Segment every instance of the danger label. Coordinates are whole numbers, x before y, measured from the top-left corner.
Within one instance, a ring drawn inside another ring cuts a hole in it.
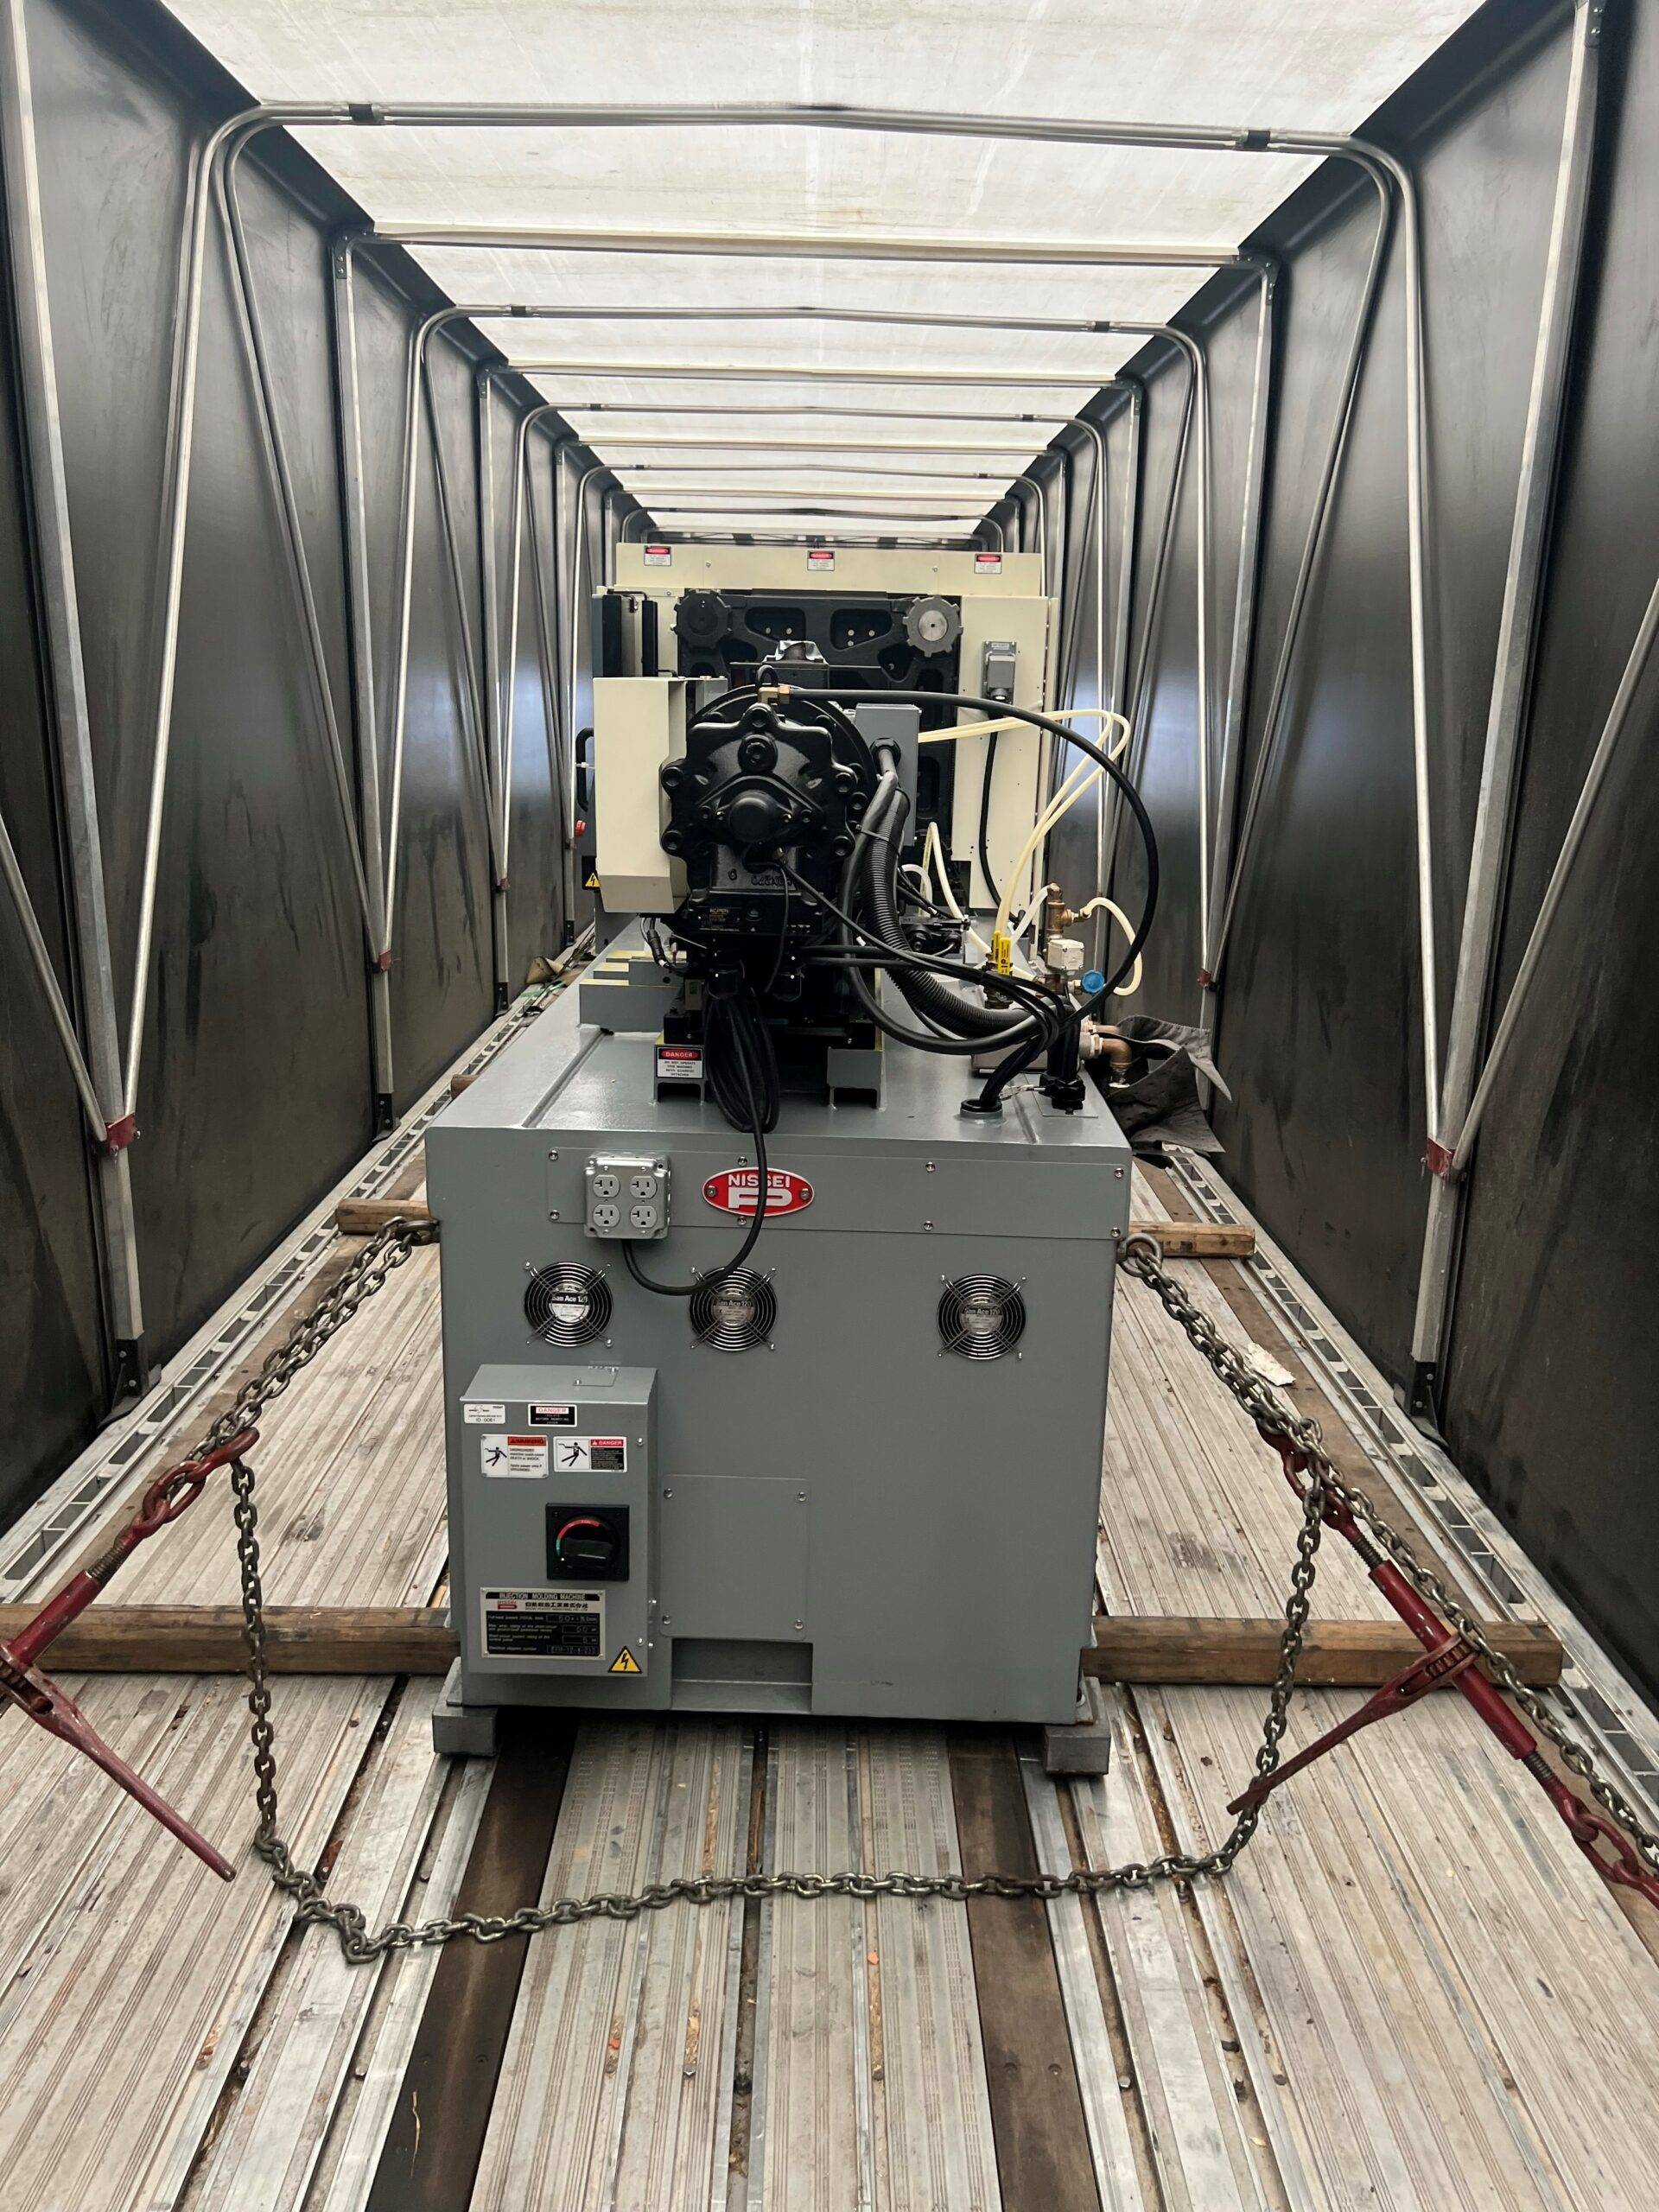
[[[641,1674],[642,1669],[628,1646],[624,1644],[607,1670],[612,1675],[638,1675]]]
[[[480,1438],[480,1464],[483,1473],[488,1477],[532,1479],[544,1477],[548,1471],[549,1438],[543,1435],[515,1435],[493,1431]]]
[[[573,1427],[575,1421],[576,1409],[573,1404],[531,1403],[527,1414],[531,1422],[538,1426]]]
[[[826,548],[811,548],[807,551],[806,563],[809,571],[815,572],[833,570],[836,565],[836,555],[833,550]]]
[[[605,1652],[605,1597],[603,1592],[531,1587],[526,1588],[485,1588],[480,1591],[483,1650],[486,1656],[559,1658],[600,1660]]]
[[[658,1044],[656,1049],[656,1071],[658,1082],[680,1082],[701,1084],[704,1074],[703,1055],[698,1048],[687,1046]]]
[[[974,559],[975,574],[1001,574],[1002,568],[1002,556],[999,553],[977,553]]]
[[[544,1446],[551,1445],[553,1465],[558,1473],[621,1472],[627,1469],[627,1440],[620,1437],[562,1436],[542,1440]]]
[[[647,543],[643,550],[644,566],[664,567],[671,565],[672,550],[668,544]]]

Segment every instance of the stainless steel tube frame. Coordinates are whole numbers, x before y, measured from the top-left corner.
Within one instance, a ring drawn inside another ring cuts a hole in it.
[[[1466,1173],[1491,1095],[1512,1046],[1519,1019],[1534,982],[1567,882],[1638,687],[1659,639],[1659,584],[1656,581],[1601,733],[1509,996],[1453,1151],[1448,1173],[1459,1177]]]
[[[1281,638],[1254,767],[1219,922],[1205,972],[1211,987],[1218,981],[1276,747],[1311,591],[1326,531],[1386,262],[1389,241],[1389,204],[1384,200],[1372,240],[1338,387],[1338,394]]]
[[[356,329],[356,282],[353,257],[345,241],[335,240],[330,253],[337,412],[340,424],[349,634],[357,734],[357,779],[366,892],[372,924],[370,969],[371,1047],[377,1134],[392,1127],[395,1074],[391,986],[391,928],[380,786],[362,412]]]
[[[629,534],[630,526],[637,520],[651,521],[652,518],[644,509],[638,509],[623,518],[620,527],[618,543],[622,545],[630,542]],[[994,530],[996,533],[997,543],[996,550],[1004,550],[1006,546],[1006,535],[1001,523],[993,515],[987,515],[978,527]]]
[[[1072,143],[1297,153],[1347,160],[1364,171],[1387,209],[1391,191],[1401,197],[1407,257],[1408,517],[1411,565],[1414,746],[1419,810],[1419,908],[1426,1015],[1426,1064],[1437,1063],[1432,890],[1427,799],[1426,536],[1427,466],[1421,249],[1412,180],[1402,163],[1384,150],[1356,137],[1271,128],[1108,122],[803,105],[664,106],[442,103],[296,103],[260,105],[226,120],[203,144],[192,176],[184,227],[163,541],[162,648],[144,888],[141,896],[140,966],[147,969],[176,652],[184,531],[199,349],[207,200],[203,183],[229,143],[282,125],[548,128],[798,127]],[[790,240],[679,233],[685,251],[809,253],[821,257],[963,259],[1082,264],[1090,259],[1088,246],[1036,240],[1020,249],[947,240],[823,237]],[[573,250],[634,251],[624,235],[543,231],[514,233],[516,242],[555,242]],[[430,243],[468,243],[468,226],[377,226],[378,236]],[[1149,246],[1143,257],[1151,265],[1184,265],[1186,254]],[[1190,256],[1192,265],[1216,265],[1214,257]]]
[[[18,382],[39,565],[51,724],[62,804],[65,866],[75,925],[75,945],[86,1039],[84,1051],[39,925],[10,836],[0,825],[0,861],[96,1146],[100,1260],[118,1395],[141,1390],[146,1379],[142,1297],[127,1144],[135,1130],[124,1100],[123,1071],[48,286],[47,254],[23,0],[6,0],[0,22],[0,155],[18,350]]]
[[[1578,0],[1555,192],[1486,732],[1438,1122],[1430,1124],[1429,1164],[1433,1168],[1413,1330],[1410,1400],[1414,1412],[1434,1410],[1464,1205],[1461,1176],[1472,1143],[1478,1054],[1491,994],[1500,921],[1510,873],[1516,796],[1529,706],[1548,550],[1549,524],[1563,438],[1568,376],[1593,165],[1602,10],[1598,0]],[[1506,1012],[1505,1043],[1514,1028]]]
[[[1212,927],[1224,897],[1230,875],[1237,811],[1237,790],[1242,761],[1256,619],[1261,554],[1266,519],[1266,470],[1273,384],[1274,302],[1280,270],[1275,257],[1262,256],[1258,272],[1257,324],[1230,650],[1224,699],[1208,912]],[[1208,931],[1202,943],[1204,976],[1214,978],[1214,949]]]

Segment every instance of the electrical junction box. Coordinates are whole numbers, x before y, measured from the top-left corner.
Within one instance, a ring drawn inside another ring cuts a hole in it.
[[[632,1157],[612,1154],[594,1154],[588,1160],[585,1170],[588,1231],[594,1238],[626,1241],[655,1241],[667,1235],[669,1224],[669,1165],[661,1157]]]

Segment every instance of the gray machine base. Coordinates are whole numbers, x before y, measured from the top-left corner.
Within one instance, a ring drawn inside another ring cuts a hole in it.
[[[461,1665],[458,1660],[451,1665],[432,1716],[433,1750],[438,1756],[493,1757],[498,1749],[499,1707],[464,1706],[461,1701]]]
[[[1103,1694],[1093,1678],[1085,1677],[1080,1688],[1077,1720],[1070,1724],[1047,1726],[1043,1729],[1044,1769],[1051,1776],[1103,1776],[1109,1770],[1111,1751],[1111,1720]],[[432,1728],[435,1753],[450,1757],[493,1757],[498,1749],[499,1707],[467,1707],[460,1702],[460,1662],[452,1663],[433,1715]]]
[[[1102,1690],[1095,1678],[1084,1676],[1080,1686],[1077,1720],[1069,1725],[1046,1725],[1043,1730],[1045,1771],[1052,1776],[1103,1776],[1109,1770],[1111,1751],[1111,1718]]]

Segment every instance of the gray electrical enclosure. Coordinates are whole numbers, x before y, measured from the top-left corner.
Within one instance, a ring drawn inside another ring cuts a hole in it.
[[[1079,1652],[1090,1636],[1115,1255],[1128,1219],[1130,1150],[1097,1098],[1069,1115],[1019,1088],[999,1121],[959,1112],[973,1079],[961,1063],[889,1048],[879,1107],[786,1098],[769,1146],[771,1209],[747,1268],[691,1300],[651,1295],[629,1275],[622,1243],[592,1230],[588,1195],[596,1157],[666,1161],[668,1234],[633,1245],[637,1261],[664,1281],[712,1274],[733,1255],[756,1198],[751,1144],[696,1094],[657,1097],[655,1027],[613,1032],[583,1021],[573,991],[447,1109],[427,1139],[430,1203],[441,1220],[453,1611],[461,1648],[445,1742],[481,1745],[493,1707],[537,1704],[1068,1723],[1077,1712]]]

